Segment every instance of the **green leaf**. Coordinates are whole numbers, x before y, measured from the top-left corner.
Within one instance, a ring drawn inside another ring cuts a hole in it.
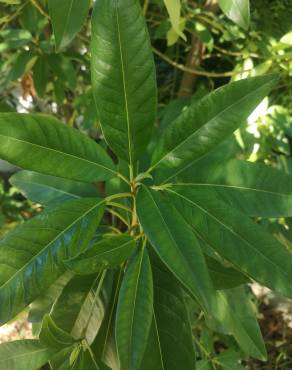
[[[219,290],[226,289],[230,289],[250,282],[249,278],[244,275],[240,272],[231,267],[227,267],[223,265],[215,259],[209,256],[205,256],[209,272],[214,285],[215,289]]]
[[[147,348],[145,354],[140,370],[193,370],[196,368],[195,363],[195,354],[191,328],[182,290],[178,282],[166,268],[160,263],[151,259],[153,271],[154,291],[154,315]]]
[[[233,82],[216,90],[210,94],[195,102],[185,109],[177,119],[167,127],[162,136],[159,144],[152,161],[152,166],[149,171],[157,167],[160,171],[156,175],[156,184],[162,181],[164,183],[168,182],[195,162],[217,146],[236,130],[247,118],[262,100],[266,96],[277,79],[274,75],[266,75]]]
[[[169,197],[169,201],[173,203],[180,213],[197,234],[213,248],[224,258],[232,263],[236,268],[264,285],[289,297],[292,297],[291,277],[292,273],[292,254],[281,244],[262,228],[241,213],[219,200],[212,192],[192,189],[187,189],[184,187],[174,187],[172,190],[168,189]]]
[[[69,281],[73,276],[73,274],[67,271],[62,275],[44,292],[34,301],[32,303],[29,308],[29,312],[28,321],[33,323],[37,323],[41,322],[44,315],[50,312],[51,308],[56,300],[60,295],[64,287]]]
[[[249,28],[250,18],[250,5],[249,0],[219,0],[219,5],[226,16],[232,20],[235,23],[246,30]]]
[[[19,340],[0,344],[0,368],[8,370],[39,370],[42,366],[46,364],[54,352],[41,344],[38,340]]]
[[[218,292],[218,303],[219,301],[217,316],[218,323],[226,333],[232,334],[244,352],[248,355],[259,359],[265,362],[267,355],[265,346],[256,317],[255,311],[243,287],[239,287],[234,289]]]
[[[30,171],[24,171],[20,171],[15,174],[9,179],[10,183],[19,189],[28,198],[34,202],[46,205],[58,204],[71,199],[78,199],[84,197],[99,197],[99,193],[97,189],[94,185],[76,181],[42,174]]]
[[[92,23],[92,82],[95,101],[103,132],[109,145],[119,157],[132,164],[143,154],[150,139],[156,110],[156,82],[154,62],[148,33],[138,0],[96,0]]]
[[[153,285],[151,267],[148,255],[147,249],[141,248],[140,250],[136,250],[132,256],[127,267],[122,283],[119,295],[116,317],[116,338],[118,353],[122,370],[135,370],[139,368],[147,345],[147,341],[151,326],[153,307]]]
[[[37,114],[2,113],[0,116],[0,158],[12,163],[22,168],[50,175],[87,182],[92,182],[101,180],[105,180],[116,175],[112,161],[102,148],[90,139],[73,128],[67,127],[57,120],[51,117],[45,115]]]
[[[160,258],[194,298],[209,312],[214,308],[214,301],[215,293],[200,246],[192,230],[173,207],[165,199],[164,195],[142,186],[139,191],[137,201],[137,209],[139,220],[152,246]]]
[[[105,370],[109,368],[104,367],[100,367],[98,363],[94,357],[92,356],[88,350],[85,351],[81,350],[77,359],[72,366],[69,367],[68,370]]]
[[[39,97],[43,97],[46,91],[46,87],[48,82],[49,74],[48,68],[47,57],[45,56],[39,56],[33,68],[33,78],[34,86]]]
[[[176,34],[180,36],[186,41],[186,37],[181,30],[180,24],[181,18],[180,19],[181,9],[181,1],[179,0],[164,0],[165,5],[169,14],[170,19],[172,26],[173,29]]]
[[[135,240],[131,237],[127,235],[119,235],[115,236],[109,236],[99,241],[75,258],[64,262],[67,268],[77,274],[83,275],[90,274],[97,272],[104,268],[115,268],[119,266],[130,257],[136,244]]]
[[[222,164],[222,160],[214,161],[214,157],[209,160],[202,160],[179,175],[176,180],[180,185],[199,190],[209,189],[213,191],[215,196],[221,199],[232,207],[236,208],[250,216],[264,217],[268,218],[287,217],[292,217],[292,176],[288,175],[283,172],[276,170],[265,165],[237,160],[232,160]]]
[[[57,326],[53,320],[49,315],[46,315],[43,320],[41,331],[39,337],[41,343],[49,348],[53,348],[57,350],[61,350],[65,348],[73,346],[75,342],[71,335],[66,332]]]
[[[100,294],[100,284],[104,283],[99,278],[99,276],[91,275],[83,277],[76,276],[69,282],[63,290],[61,295],[55,303],[51,312],[51,316],[55,323],[63,330],[70,334],[74,339],[79,340],[85,338],[90,345],[93,342],[100,327],[105,311],[105,306],[106,296]]]
[[[103,214],[104,208],[99,200],[85,198],[66,202],[59,207],[53,208],[24,223],[6,235],[0,242],[0,262],[1,266],[0,287],[0,320],[2,324],[8,321],[34,300],[38,296],[44,292],[58,277],[65,272],[61,262],[82,252],[89,242]]]
[[[56,44],[57,51],[65,47],[72,41],[75,36],[81,29],[87,17],[90,5],[90,0],[83,0],[80,4],[80,0],[62,0],[61,2],[58,0],[48,0],[49,9],[49,13],[51,18]]]

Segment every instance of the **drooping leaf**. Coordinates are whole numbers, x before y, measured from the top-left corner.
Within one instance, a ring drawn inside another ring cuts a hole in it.
[[[212,189],[217,197],[250,216],[264,217],[268,218],[287,217],[292,217],[292,176],[276,170],[265,165],[237,160],[231,160],[227,162],[217,161],[212,158],[209,160],[203,160],[192,166],[178,176],[177,182],[189,188],[200,189]]]
[[[0,368],[8,370],[39,370],[42,366],[46,364],[50,358],[54,353],[54,351],[49,349],[41,344],[38,340],[20,340],[0,344]]]
[[[116,309],[120,287],[122,279],[123,274],[123,270],[121,269],[118,271],[113,271],[113,283],[110,297],[108,307],[106,311],[105,316],[99,331],[95,340],[92,346],[95,356],[100,359],[108,366],[113,370],[120,370],[120,365],[117,350],[115,336],[115,323]]]
[[[219,5],[226,16],[232,20],[235,23],[246,30],[249,28],[250,18],[250,7],[249,0],[219,0]]]
[[[153,271],[154,291],[154,315],[151,329],[148,341],[148,345],[140,370],[193,370],[196,368],[194,346],[189,319],[184,300],[183,293],[179,284],[175,278],[166,269],[162,264],[151,258]]]
[[[57,51],[65,47],[72,41],[75,36],[81,29],[86,19],[89,9],[90,4],[90,0],[84,0],[81,2],[77,0],[62,0],[61,2],[57,0],[48,0],[49,12],[51,19],[55,38]]]
[[[292,254],[281,244],[263,229],[240,212],[232,208],[218,199],[212,192],[192,189],[187,189],[184,187],[176,187],[167,190],[170,195],[170,200],[195,232],[224,258],[229,261],[237,268],[260,283],[291,298],[292,296],[291,278],[292,270]]]
[[[127,267],[122,283],[119,295],[116,318],[116,338],[117,348],[122,370],[134,370],[139,369],[147,344],[148,337],[151,327],[153,308],[153,285],[151,267],[147,249],[143,248],[134,252]]]
[[[37,323],[41,322],[44,315],[50,312],[51,308],[61,293],[64,287],[69,281],[73,277],[73,273],[67,271],[62,275],[45,291],[30,305],[29,310],[28,321],[33,323]]]
[[[0,285],[0,322],[4,323],[13,317],[34,300],[39,295],[45,291],[58,277],[64,273],[64,268],[61,262],[81,252],[87,246],[102,216],[104,208],[98,199],[85,198],[66,202],[59,207],[53,208],[24,223],[6,235],[0,242],[0,262],[1,266]]]
[[[105,180],[115,175],[114,166],[110,158],[102,148],[90,139],[75,129],[67,127],[57,120],[49,116],[38,114],[0,113],[0,158],[12,163],[22,168],[51,175],[86,182],[92,182],[101,180]]]
[[[143,153],[147,145],[151,135],[155,115],[156,103],[156,82],[153,58],[148,33],[138,0],[96,0],[92,23],[92,80],[94,97],[103,132],[109,145],[117,155],[132,165]]]
[[[10,178],[10,183],[18,188],[26,197],[35,202],[45,205],[49,205],[61,203],[64,201],[72,199],[77,199],[83,197],[99,197],[100,195],[97,189],[94,185],[76,181],[42,174],[35,172],[23,170],[25,171],[19,171]]]
[[[194,234],[191,229],[174,208],[164,199],[163,195],[146,187],[142,187],[139,191],[137,201],[137,209],[139,220],[152,246],[160,258],[177,278],[200,304],[209,312],[215,307],[214,297],[215,295],[214,290],[200,246]]]
[[[136,243],[134,239],[128,235],[119,235],[113,236],[106,237],[100,241],[99,241],[75,258],[65,261],[65,266],[70,270],[77,274],[83,275],[90,274],[100,271],[103,268],[115,268],[121,265],[124,261],[128,259],[132,253]]]
[[[259,76],[234,82],[220,88],[198,101],[193,103],[186,109],[182,113],[174,122],[167,127],[163,134],[155,152],[150,170],[156,168],[160,170],[156,175],[156,183],[164,183],[169,182],[175,177],[221,143],[246,120],[251,113],[268,93],[276,80],[275,75]]]
[[[33,68],[33,80],[34,86],[39,97],[43,97],[45,93],[47,84],[48,82],[49,75],[48,66],[47,60],[45,56],[39,56]]]
[[[43,320],[41,331],[39,335],[40,340],[43,345],[57,350],[61,350],[73,346],[75,342],[71,335],[66,332],[57,326],[53,320],[49,315],[46,315]]]
[[[105,313],[105,305],[107,300],[106,291],[97,292],[100,281],[99,276],[93,275],[83,277],[76,276],[69,282],[58,299],[54,304],[51,316],[55,323],[63,330],[71,334],[72,337],[77,340],[80,339],[85,338],[90,345],[93,342],[100,327]]]
[[[237,288],[218,292],[218,302],[219,302],[217,315],[218,323],[227,334],[232,334],[244,352],[248,355],[264,361],[267,355],[264,342],[260,330],[257,320],[254,308],[253,309],[252,304],[247,296],[243,287],[239,287]]]
[[[223,266],[220,262],[213,258],[208,256],[205,256],[209,272],[214,285],[215,289],[219,290],[226,289],[230,289],[250,282],[250,279],[234,268],[230,267]]]

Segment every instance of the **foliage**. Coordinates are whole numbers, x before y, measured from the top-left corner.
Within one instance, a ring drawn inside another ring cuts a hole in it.
[[[1,78],[0,157],[23,169],[10,179],[29,199],[43,206],[42,212],[10,232],[0,241],[0,322],[4,324],[26,308],[38,339],[0,344],[0,362],[8,369],[37,369],[49,362],[51,369],[171,370],[176,369],[244,369],[243,361],[251,357],[264,361],[267,356],[247,282],[252,279],[291,299],[292,255],[282,237],[271,236],[269,218],[279,219],[289,230],[289,221],[283,221],[283,217],[292,217],[292,178],[289,174],[290,147],[286,140],[291,134],[287,118],[290,106],[283,108],[285,93],[291,89],[289,82],[265,117],[251,121],[251,114],[273,89],[282,89],[281,84],[290,73],[289,29],[280,37],[249,29],[249,1],[220,1],[219,5],[231,21],[211,11],[203,1],[198,7],[182,2],[156,1],[143,3],[147,26],[138,0],[96,0],[92,12],[89,2],[63,1],[61,10],[57,1],[12,2],[4,0],[0,6],[12,13],[0,19],[3,25],[15,21],[14,27],[1,30],[2,43]],[[208,79],[232,77],[233,81],[209,93],[202,82],[193,98],[183,96],[170,101],[177,88],[177,76],[165,63]],[[222,65],[208,71],[206,62],[196,66],[183,66],[190,37],[198,37],[213,64],[219,51]],[[32,96],[31,109],[42,113],[15,113],[20,97],[14,93],[15,83],[21,77],[22,99]],[[276,124],[277,134],[252,136],[242,128],[246,121],[259,131],[271,128],[281,115],[283,126]],[[268,145],[284,154],[284,161],[272,156]],[[215,337],[229,350],[216,352]],[[155,52],[162,60],[153,60],[151,41]],[[88,13],[91,19],[80,32]],[[248,163],[245,158],[266,163]],[[253,148],[260,142],[260,149],[256,153]],[[160,85],[157,95],[156,76]],[[63,116],[67,125],[59,121]]]

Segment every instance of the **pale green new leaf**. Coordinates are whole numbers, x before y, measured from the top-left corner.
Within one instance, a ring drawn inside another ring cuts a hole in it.
[[[0,242],[0,263],[1,267],[0,284],[0,322],[4,323],[13,317],[29,304],[49,287],[58,277],[64,273],[64,268],[61,262],[82,252],[89,242],[103,214],[104,208],[101,201],[97,199],[85,198],[66,202],[59,207],[51,208],[47,211],[24,223],[6,235]]]
[[[180,24],[181,6],[181,0],[164,0],[165,5],[167,9],[170,19],[172,27],[176,34],[180,36],[186,41],[186,37],[183,33],[180,28]]]
[[[286,174],[282,172],[265,165],[233,159],[227,162],[220,160],[214,160],[214,158],[206,159],[204,158],[180,174],[176,180],[178,184],[189,188],[200,189],[208,189],[213,191],[215,196],[248,215],[252,216],[269,218],[288,217],[292,217],[292,176]]]
[[[246,30],[249,28],[250,18],[250,0],[219,0],[219,5],[226,16],[232,20],[235,23]]]
[[[95,273],[104,268],[115,268],[119,266],[130,257],[136,244],[135,240],[128,235],[117,235],[115,236],[111,236],[105,237],[76,257],[70,260],[64,262],[67,268],[77,274],[82,275]]]
[[[263,229],[243,214],[229,206],[215,197],[213,193],[205,190],[186,189],[186,187],[173,187],[172,189],[168,189],[169,199],[186,221],[198,235],[220,254],[224,258],[232,263],[235,267],[262,284],[289,297],[292,297],[291,274],[292,276],[292,254],[286,248]]]
[[[152,274],[150,262],[146,248],[142,248],[134,252],[128,264],[122,283],[119,295],[116,317],[116,329],[115,327],[117,348],[122,370],[134,370],[139,369],[147,344],[148,337],[151,327],[153,308],[153,287]]]
[[[155,70],[149,37],[140,5],[138,0],[96,0],[92,22],[92,42],[91,46],[92,54],[92,80],[94,97],[103,133],[109,145],[119,157],[132,164],[142,155],[150,139],[156,110],[156,85]]]
[[[0,368],[4,370],[39,370],[42,366],[46,364],[53,355],[54,351],[44,346],[37,340],[19,340],[0,344]]]
[[[179,214],[165,198],[162,194],[142,186],[139,191],[137,199],[137,211],[140,222],[152,246],[160,258],[174,275],[203,307],[208,312],[215,308],[214,301],[215,293],[200,246],[193,232],[189,226]]]
[[[38,114],[0,113],[0,158],[5,160],[22,168],[46,174],[75,180],[85,182],[93,182],[107,179],[116,175],[115,169],[112,161],[103,148],[77,130],[66,126],[54,118],[44,115]]]
[[[218,89],[194,103],[184,110],[178,118],[167,127],[163,134],[155,152],[150,170],[159,169],[158,173],[155,176],[156,183],[164,183],[168,182],[224,141],[234,131],[243,123],[262,100],[267,95],[277,79],[274,75],[266,75],[233,82]]]
[[[90,0],[82,0],[80,3],[80,0],[48,0],[49,12],[51,19],[56,45],[56,49],[59,50],[65,47],[72,41],[76,34],[80,31],[82,27],[85,22],[89,9],[90,5]]]
[[[105,306],[108,299],[107,294],[100,286],[100,280],[98,276],[95,275],[85,276],[86,277],[76,276],[65,286],[62,293],[54,305],[51,314],[51,316],[54,321],[60,328],[68,333],[76,340],[85,338],[90,345],[93,342],[100,327],[105,313]],[[101,281],[101,285],[105,282]]]
[[[23,170],[25,171],[20,171],[15,174],[9,179],[10,183],[19,189],[26,197],[34,202],[49,206],[47,205],[57,204],[72,199],[76,199],[84,197],[99,197],[100,195],[97,189],[94,185],[67,179],[42,174],[35,172]]]

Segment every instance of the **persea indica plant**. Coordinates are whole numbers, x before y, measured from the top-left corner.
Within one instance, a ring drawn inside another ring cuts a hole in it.
[[[273,87],[277,79],[272,75],[251,78],[231,83],[194,102],[164,129],[160,137],[154,124],[156,113],[156,85],[155,68],[148,33],[138,0],[96,0],[92,20],[92,88],[104,140],[97,143],[78,131],[44,114],[0,113],[0,157],[23,169],[12,177],[11,182],[32,200],[43,205],[44,210],[6,235],[0,242],[0,320],[3,325],[27,308],[37,339],[16,341],[0,345],[0,368],[8,370],[36,370],[47,363],[53,369],[196,370],[196,355],[190,320],[190,307],[196,306],[198,315],[203,315],[209,328],[217,332],[234,338],[240,351],[251,357],[266,359],[266,352],[252,304],[243,286],[254,280],[292,299],[292,254],[251,218],[292,217],[292,178],[266,166],[220,156],[225,141],[246,119]],[[60,26],[59,47],[66,32],[71,40],[73,31]]]

